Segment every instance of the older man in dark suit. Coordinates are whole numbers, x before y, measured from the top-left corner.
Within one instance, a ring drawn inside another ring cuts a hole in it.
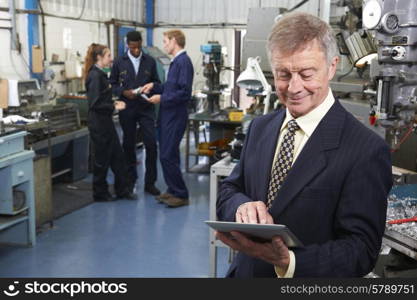
[[[217,237],[239,252],[228,272],[228,277],[356,277],[365,275],[372,270],[378,255],[385,226],[387,195],[392,185],[390,151],[386,143],[347,112],[333,96],[328,83],[334,76],[338,59],[335,39],[329,26],[317,17],[303,13],[291,13],[281,19],[275,25],[268,39],[268,49],[278,97],[287,108],[253,120],[247,135],[239,163],[228,178],[223,181],[218,195],[217,212],[219,220],[267,224],[278,223],[287,225],[303,243],[303,247],[289,249],[280,237],[274,237],[271,242],[262,243],[252,240],[238,232],[233,232],[231,237],[217,232]]]

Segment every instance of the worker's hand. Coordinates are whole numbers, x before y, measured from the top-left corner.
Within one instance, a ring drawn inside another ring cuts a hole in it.
[[[114,104],[116,110],[120,111],[125,109],[126,107],[126,106],[125,102],[121,101],[115,101]]]
[[[148,101],[154,104],[156,104],[160,103],[161,99],[161,95],[154,95],[148,99]]]
[[[272,216],[270,215],[264,202],[260,201],[254,201],[252,202],[247,202],[239,206],[236,212],[235,216],[236,222],[241,223],[264,224],[274,224]]]
[[[122,96],[124,96],[130,100],[133,100],[137,98],[137,96],[134,92],[133,94],[133,89],[129,89],[131,90],[124,90],[122,94],[124,95]]]
[[[147,94],[151,92],[154,86],[154,83],[148,83],[146,84],[141,88],[140,93],[142,93]]]
[[[234,249],[245,254],[265,261],[279,268],[285,272],[287,271],[290,261],[290,257],[288,248],[285,244],[281,237],[275,235],[270,242],[257,242],[240,233],[236,231],[232,231],[229,236],[229,234],[216,231],[216,237],[224,243]]]

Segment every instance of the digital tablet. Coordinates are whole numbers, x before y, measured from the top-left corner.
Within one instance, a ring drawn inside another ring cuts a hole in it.
[[[299,247],[304,246],[298,239],[285,225],[279,224],[257,224],[239,223],[233,222],[211,221],[205,221],[206,224],[215,230],[224,233],[224,232],[237,231],[242,233],[246,235],[252,239],[259,241],[268,241],[272,239],[272,237],[277,235],[282,237],[285,243],[289,248],[294,247]]]
[[[140,96],[144,98],[145,100],[149,101],[149,97],[145,94],[141,93]]]

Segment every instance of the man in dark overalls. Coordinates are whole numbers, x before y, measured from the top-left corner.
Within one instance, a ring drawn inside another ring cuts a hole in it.
[[[137,173],[136,148],[136,136],[137,124],[139,124],[143,134],[143,140],[146,152],[145,191],[153,195],[159,195],[160,191],[154,185],[157,178],[157,150],[155,120],[155,109],[154,104],[150,103],[134,91],[149,82],[160,82],[157,75],[156,62],[152,57],[142,52],[142,38],[140,32],[132,31],[127,34],[127,42],[129,50],[115,61],[113,65],[110,79],[113,91],[122,101],[126,102],[126,109],[119,113],[119,118],[123,133],[123,146],[128,166],[128,172],[133,181],[131,186],[134,186],[138,177]]]
[[[192,94],[192,87],[194,71],[191,60],[184,49],[185,43],[185,37],[182,31],[178,30],[170,30],[164,33],[164,38],[163,42],[165,51],[174,57],[170,65],[166,82],[162,85],[158,83],[150,83],[144,86],[142,90],[143,93],[153,92],[157,94],[149,98],[149,102],[156,104],[160,102],[159,119],[159,137],[160,157],[164,178],[168,188],[166,192],[157,197],[157,200],[166,204],[170,207],[177,207],[189,204],[189,193],[182,176],[180,165],[180,143],[186,129],[188,117],[187,106]]]

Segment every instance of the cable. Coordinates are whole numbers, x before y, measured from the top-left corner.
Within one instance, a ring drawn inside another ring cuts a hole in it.
[[[11,46],[9,50],[9,55],[12,66],[15,72],[19,77],[20,79],[24,79],[24,76],[21,75],[16,66],[14,61]]]
[[[177,24],[161,22],[159,22],[154,25],[157,27],[181,27],[185,28],[202,27],[218,28],[231,27],[235,27],[233,26],[240,27],[245,27],[248,25],[244,23],[229,23],[225,22],[215,23],[195,23]]]
[[[408,139],[413,131],[413,127],[410,127],[408,131],[403,135],[405,136],[403,136],[398,144],[397,149],[391,149],[391,153],[393,153],[399,150],[400,146]]]
[[[9,55],[12,66],[17,75],[22,79],[24,79],[25,76],[22,76],[19,72],[16,66],[13,58],[12,47],[10,47],[9,50]],[[31,73],[31,70],[29,65],[27,61],[24,57],[22,53],[18,53],[18,54],[21,58],[24,64],[27,69],[28,72]],[[10,43],[14,42],[13,41],[12,35],[11,37],[10,35]],[[11,30],[10,33],[11,34]],[[16,46],[18,46],[17,44]]]
[[[50,17],[63,18],[63,19],[80,20],[83,16],[85,11],[86,5],[86,0],[83,0],[83,3],[80,14],[78,17],[71,17],[54,14],[49,13],[45,12],[42,6],[41,1],[42,0],[38,0],[38,3],[40,7],[41,13],[42,15]],[[83,19],[83,21],[93,22],[97,22],[101,23],[101,21]]]
[[[84,0],[83,3],[81,12],[78,18],[75,19],[80,20],[82,17],[84,13],[86,5],[86,0]]]
[[[304,0],[300,2],[292,8],[287,11],[287,13],[291,12],[296,9],[300,7],[305,4],[305,3],[309,1],[310,0]]]
[[[353,70],[354,69],[354,65],[352,64],[351,68],[348,70],[349,71],[339,76],[337,79],[338,82],[343,78],[350,74]]]

